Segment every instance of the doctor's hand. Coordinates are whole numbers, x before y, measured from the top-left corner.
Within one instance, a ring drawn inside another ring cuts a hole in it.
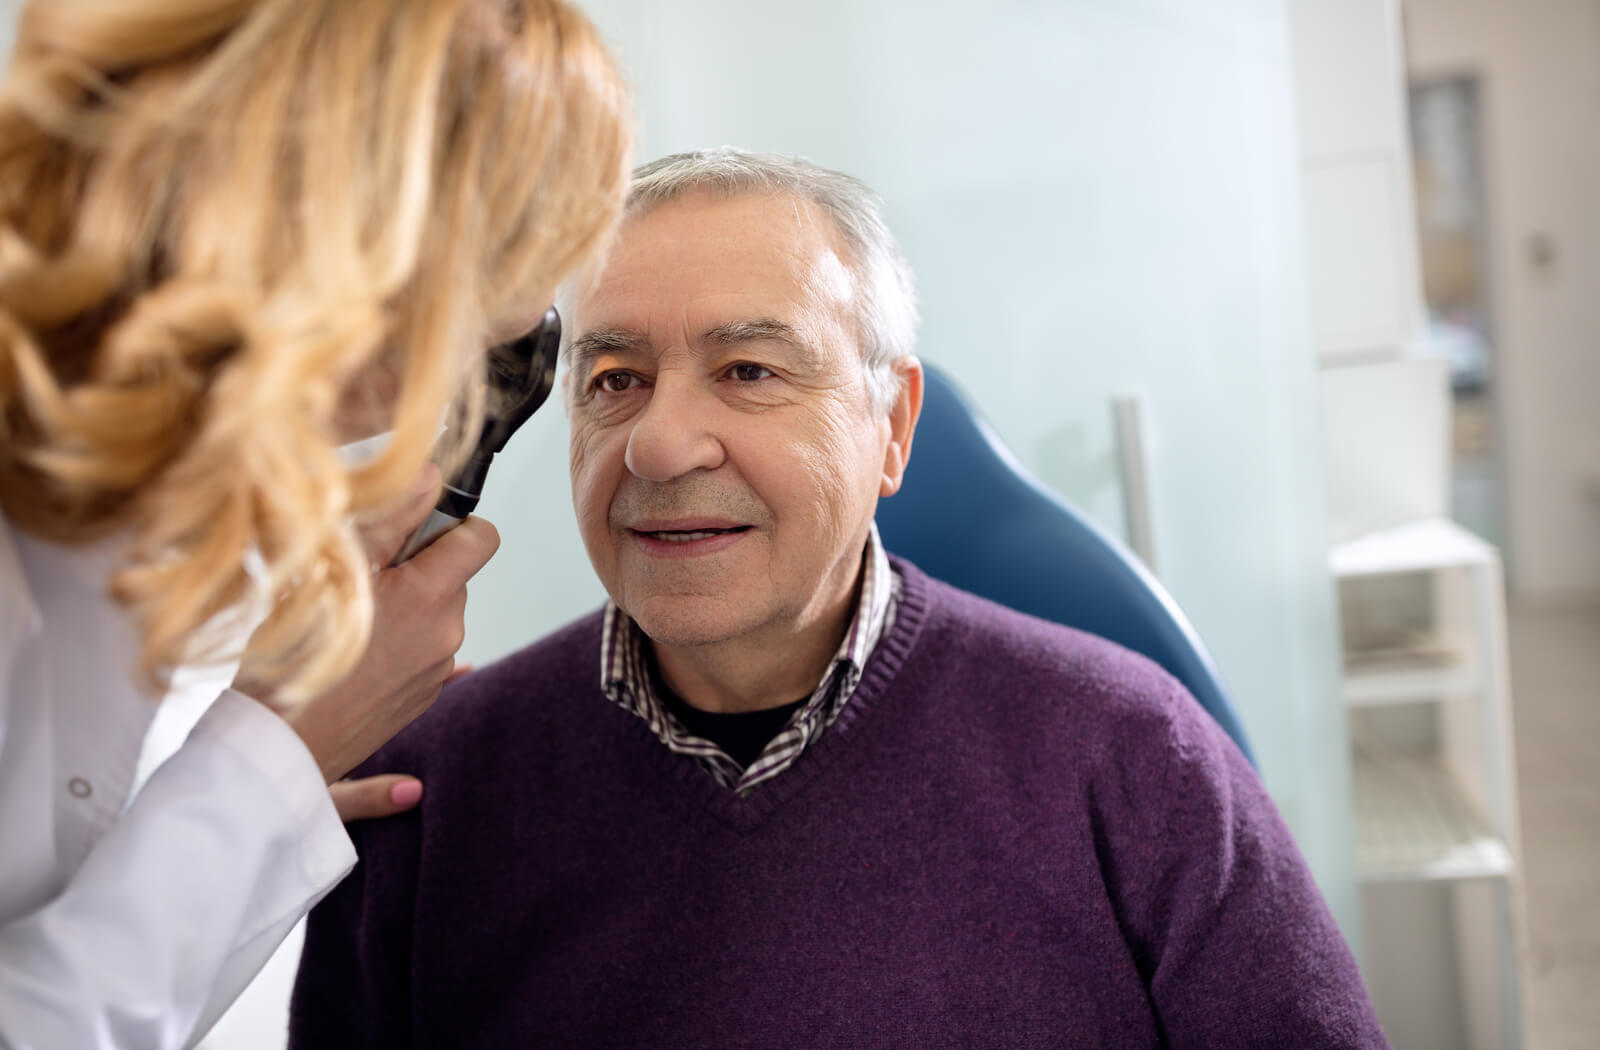
[[[454,656],[463,641],[466,582],[484,566],[499,546],[498,534],[490,523],[475,517],[446,532],[404,564],[378,570],[373,578],[374,620],[370,643],[353,670],[328,693],[288,709],[274,703],[269,691],[236,681],[236,688],[274,708],[303,739],[328,783],[334,784],[430,707],[455,670]],[[408,535],[426,519],[438,495],[438,469],[431,465],[405,506],[365,532],[365,543],[373,564],[388,566]],[[393,786],[361,788],[354,782],[334,793],[347,819],[383,813],[370,796],[376,791],[394,813],[416,804],[414,787],[393,796]]]
[[[340,780],[329,785],[329,790],[340,820],[347,823],[356,820],[382,818],[399,814],[415,807],[420,801],[424,787],[417,778],[404,774],[382,774],[363,778]],[[458,665],[445,684],[448,684],[473,670],[470,665]]]

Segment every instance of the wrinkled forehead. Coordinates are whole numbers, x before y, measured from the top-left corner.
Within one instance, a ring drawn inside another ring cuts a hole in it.
[[[732,195],[699,189],[628,214],[606,256],[573,282],[563,316],[574,339],[601,328],[640,330],[684,312],[697,312],[708,327],[761,318],[739,314],[754,309],[761,317],[784,316],[798,325],[804,313],[848,314],[858,293],[846,246],[828,213],[810,200],[788,193],[739,192]]]

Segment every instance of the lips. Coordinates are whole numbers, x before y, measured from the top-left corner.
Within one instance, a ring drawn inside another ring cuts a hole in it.
[[[690,534],[702,532],[721,533],[749,529],[749,525],[735,520],[716,517],[694,518],[679,518],[642,519],[626,526],[632,532],[644,534]]]
[[[717,536],[746,531],[749,527],[740,527],[735,529],[697,530],[693,531],[661,530],[640,533],[665,542],[676,543],[688,543],[711,538]]]
[[[721,520],[696,519],[667,521],[642,521],[629,526],[628,530],[642,549],[650,555],[663,557],[679,557],[713,553],[736,543],[740,537],[751,530],[752,526]]]

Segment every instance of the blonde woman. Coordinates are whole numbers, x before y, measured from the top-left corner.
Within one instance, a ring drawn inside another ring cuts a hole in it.
[[[597,249],[616,220],[632,136],[626,94],[588,22],[559,0],[33,0],[22,13],[12,65],[0,93],[0,768],[0,1047],[176,1047],[196,1042],[301,915],[349,869],[355,858],[327,788],[432,703],[460,645],[465,584],[498,544],[488,523],[470,520],[400,567],[379,569],[434,500],[439,473],[426,465],[442,419],[475,433],[485,349],[536,323],[561,279]],[[131,802],[128,797],[141,740],[172,669],[229,656],[228,640],[261,616],[236,679]],[[350,466],[339,446],[384,431],[390,436],[379,455]],[[356,785],[348,812],[404,807],[417,789],[365,801]]]

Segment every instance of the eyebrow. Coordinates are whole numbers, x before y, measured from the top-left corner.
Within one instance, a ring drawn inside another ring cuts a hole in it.
[[[606,354],[639,354],[648,349],[648,340],[642,333],[625,329],[602,329],[587,333],[573,341],[569,349],[569,367],[575,374],[587,372],[595,359]]]
[[[773,318],[732,321],[710,329],[700,335],[700,342],[709,346],[726,347],[760,341],[775,341],[783,344],[793,351],[801,368],[816,368],[822,357],[794,325]],[[592,369],[594,360],[607,354],[636,355],[647,353],[650,345],[646,334],[630,328],[597,329],[575,339],[569,349],[569,367],[574,374],[585,373]]]
[[[792,324],[772,318],[733,321],[708,330],[701,337],[704,343],[716,346],[732,346],[755,341],[777,341],[785,344],[795,352],[802,367],[815,367],[820,360],[820,356],[812,345]]]

